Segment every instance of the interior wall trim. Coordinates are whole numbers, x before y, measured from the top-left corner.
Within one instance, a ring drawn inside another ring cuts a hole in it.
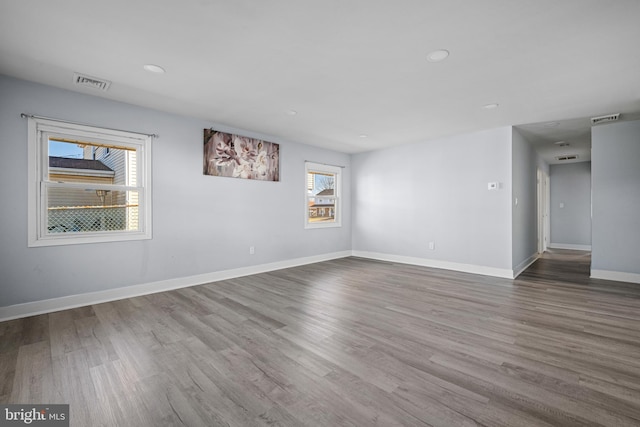
[[[592,249],[591,245],[570,244],[558,243],[550,243],[546,247],[553,249],[565,249],[572,250],[591,251]]]
[[[456,271],[502,278],[514,279],[514,271],[509,269],[503,269],[478,265],[467,264],[445,261],[422,258],[379,253],[363,251],[353,251],[353,256],[391,262],[422,266]]]
[[[640,274],[636,273],[622,272],[606,270],[591,269],[591,273],[590,277],[594,279],[600,279],[616,281],[634,283],[640,284]]]
[[[0,321],[4,321],[96,304],[172,290],[251,275],[346,257],[351,256],[351,251],[342,251],[270,263],[208,273],[147,283],[101,291],[67,296],[30,302],[8,306],[0,307]]]
[[[537,252],[536,252],[517,266],[514,268],[513,277],[514,278],[516,278],[530,266],[536,261],[540,258],[541,254]]]

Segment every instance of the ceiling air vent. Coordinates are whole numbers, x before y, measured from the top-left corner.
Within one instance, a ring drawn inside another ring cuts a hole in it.
[[[613,114],[597,117],[591,118],[591,124],[594,125],[610,122],[617,121],[620,116],[619,112],[618,114]]]
[[[559,156],[555,158],[560,161],[574,160],[578,159],[578,155],[562,155],[564,156]]]
[[[78,73],[74,73],[74,84],[104,91],[106,91],[109,89],[111,82],[106,80]]]

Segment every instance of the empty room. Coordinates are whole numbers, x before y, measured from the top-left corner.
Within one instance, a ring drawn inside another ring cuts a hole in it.
[[[0,1],[0,354],[0,426],[639,426],[640,417],[640,4],[637,0],[399,1],[190,0],[180,1]]]

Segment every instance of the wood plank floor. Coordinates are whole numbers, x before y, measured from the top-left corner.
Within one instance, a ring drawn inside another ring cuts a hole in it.
[[[588,253],[556,250],[546,254],[515,281],[355,258],[347,258],[147,296],[0,323],[0,403],[70,403],[72,426],[300,426],[640,426],[640,285],[588,279],[590,258]]]

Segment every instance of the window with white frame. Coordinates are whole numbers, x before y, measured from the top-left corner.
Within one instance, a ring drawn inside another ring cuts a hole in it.
[[[142,134],[101,128],[38,118],[30,117],[28,127],[29,184],[28,205],[28,243],[30,247],[129,240],[151,239],[151,136]]]
[[[341,203],[340,198],[341,194],[341,168],[316,163],[306,162],[305,172],[306,180],[305,217],[305,228],[341,227]]]

